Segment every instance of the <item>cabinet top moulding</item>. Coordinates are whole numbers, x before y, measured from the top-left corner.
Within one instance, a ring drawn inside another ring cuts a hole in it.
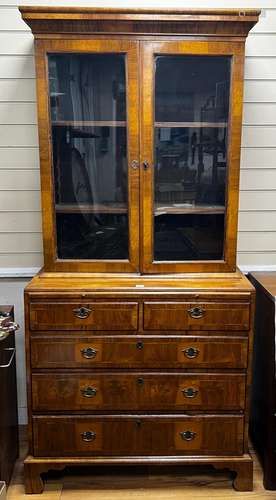
[[[75,7],[63,7],[21,6],[19,9],[24,20],[36,35],[65,33],[70,34],[99,34],[103,33],[140,35],[147,34],[153,35],[158,34],[168,35],[172,34],[229,37],[246,37],[251,28],[257,23],[260,11],[245,9],[241,10],[223,9],[214,10],[210,9],[191,9],[187,10],[175,9],[118,9]]]

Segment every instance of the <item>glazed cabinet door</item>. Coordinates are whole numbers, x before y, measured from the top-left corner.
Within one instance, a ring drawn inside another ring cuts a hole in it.
[[[36,40],[37,84],[41,166],[45,261],[45,269],[57,271],[137,271],[139,264],[139,216],[138,85],[137,77],[138,57],[138,47],[134,40]]]
[[[165,41],[161,42],[143,42],[142,47],[142,65],[143,69],[142,96],[141,144],[142,180],[141,200],[142,212],[142,266],[144,272],[156,273],[160,272],[231,271],[235,270],[239,168],[239,158],[242,106],[243,70],[243,48],[241,43],[194,41]]]

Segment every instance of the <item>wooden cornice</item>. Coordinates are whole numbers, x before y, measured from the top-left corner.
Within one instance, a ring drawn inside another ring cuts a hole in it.
[[[260,11],[247,9],[241,10],[218,10],[202,9],[198,10],[160,9],[117,9],[77,7],[47,7],[21,6],[19,9],[23,19],[35,35],[52,34],[104,34],[161,35],[179,35],[231,37],[246,37],[251,28],[257,23]]]

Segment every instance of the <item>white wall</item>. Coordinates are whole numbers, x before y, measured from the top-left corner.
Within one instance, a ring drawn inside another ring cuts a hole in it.
[[[33,41],[30,31],[20,18],[17,0],[0,0],[0,275],[7,277],[0,282],[0,303],[16,303],[16,318],[23,326],[23,290],[28,278],[7,279],[16,275],[28,277],[43,264],[42,248],[39,179],[39,170]],[[222,3],[224,8],[262,8],[262,17],[246,42],[245,87],[243,126],[238,247],[238,262],[245,269],[276,266],[276,0],[233,0]],[[76,1],[25,0],[18,2],[27,5],[74,5],[136,7],[168,7],[166,0],[147,1],[130,0],[112,1]],[[19,402],[21,422],[25,419],[25,399],[23,335],[19,333],[17,337],[17,348]],[[203,0],[199,1],[171,0],[170,7],[193,7],[220,8],[222,4],[220,0]]]

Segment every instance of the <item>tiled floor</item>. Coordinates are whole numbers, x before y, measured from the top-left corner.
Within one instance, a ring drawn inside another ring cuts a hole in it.
[[[42,495],[34,495],[30,496],[24,494],[22,461],[26,452],[26,441],[22,438],[21,456],[16,465],[11,484],[8,490],[7,500],[39,500],[153,500],[207,500],[242,499],[252,499],[257,500],[270,499],[276,500],[276,492],[264,490],[262,483],[262,471],[256,456],[253,451],[254,461],[254,492],[236,492],[231,486],[231,474],[227,472],[193,468],[153,468],[148,469],[120,468],[116,470],[108,468],[71,470],[66,472],[55,472],[47,477],[45,489]]]

